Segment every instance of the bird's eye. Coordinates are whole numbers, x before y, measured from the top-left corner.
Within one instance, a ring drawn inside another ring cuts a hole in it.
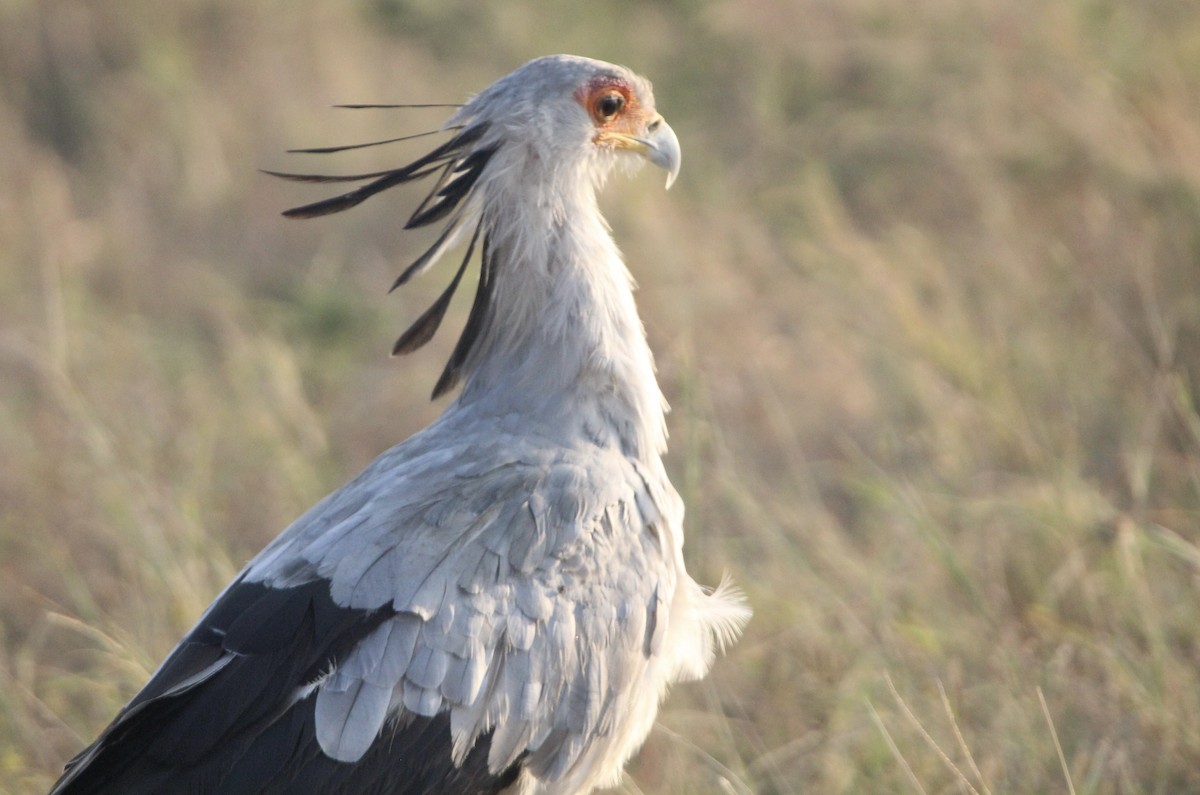
[[[607,93],[597,100],[595,107],[596,115],[599,119],[605,122],[610,121],[624,108],[626,101],[624,97],[618,92],[613,91]]]

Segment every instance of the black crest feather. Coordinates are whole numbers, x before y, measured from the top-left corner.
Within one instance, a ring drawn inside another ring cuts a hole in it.
[[[312,218],[344,211],[389,188],[438,174],[436,182],[405,223],[406,230],[449,219],[434,243],[400,273],[390,289],[395,289],[429,268],[457,238],[456,234],[465,213],[468,200],[499,145],[476,146],[488,129],[486,122],[448,128],[457,132],[453,137],[423,156],[400,168],[357,174],[336,175],[269,171],[263,172],[286,180],[314,183],[366,182],[353,190],[319,201],[286,210],[283,215],[290,218]],[[482,330],[493,291],[493,265],[482,218],[477,224],[463,259],[450,283],[434,302],[397,340],[392,351],[395,356],[418,350],[433,337],[441,323],[482,235],[483,251],[479,282],[472,308],[462,334],[433,392],[434,400],[451,389],[461,380],[466,361]],[[430,132],[352,145],[288,150],[294,153],[325,154],[419,138]],[[358,108],[391,106],[355,105],[338,107]]]
[[[478,224],[462,262],[449,285],[438,298],[401,336],[396,342],[392,351],[393,355],[400,355],[419,349],[433,337],[442,320],[473,253],[482,224]]]

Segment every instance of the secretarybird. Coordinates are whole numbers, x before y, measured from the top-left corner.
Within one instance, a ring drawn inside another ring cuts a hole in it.
[[[482,252],[477,292],[464,331],[434,392],[435,397],[462,382],[461,394],[432,425],[380,456],[366,470],[299,518],[248,564],[100,737],[69,763],[53,793],[584,793],[619,780],[623,764],[644,740],[670,682],[704,676],[717,650],[736,636],[750,614],[740,594],[726,583],[711,591],[696,584],[683,568],[682,502],[664,472],[665,405],[632,296],[630,278],[596,204],[596,192],[614,165],[639,157],[665,169],[669,186],[681,165],[677,136],[657,112],[649,82],[620,67],[579,57],[551,56],[531,61],[475,96],[446,122],[448,141],[404,168],[350,177],[281,175],[309,181],[362,180],[357,190],[286,213],[304,218],[344,210],[393,185],[431,176],[435,186],[406,224],[412,228],[444,220],[446,229],[396,283],[422,271],[461,238],[467,253],[450,286],[396,343],[396,353],[416,349],[433,335],[476,247]]]

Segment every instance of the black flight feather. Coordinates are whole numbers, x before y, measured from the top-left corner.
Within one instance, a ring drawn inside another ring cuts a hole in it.
[[[53,795],[155,795],[184,792],[199,795],[415,795],[438,792],[496,795],[518,779],[523,757],[495,774],[487,768],[491,732],[481,735],[460,767],[453,762],[449,713],[389,721],[362,757],[354,762],[340,762],[323,754],[316,736],[314,692],[297,697],[298,690],[330,670],[382,622],[397,615],[389,606],[369,611],[340,607],[331,600],[327,581],[319,579],[300,586],[278,589],[259,583],[238,582],[232,585],[100,738],[71,762]]]
[[[396,614],[390,607],[364,611],[339,607],[331,599],[327,582],[319,579],[298,587],[278,589],[258,583],[238,582],[231,586],[160,668],[144,689],[126,706],[95,743],[69,763],[63,778],[52,792],[56,795],[83,793],[226,792],[236,788],[219,785],[226,772],[241,756],[254,753],[259,736],[293,706],[291,693],[326,672],[383,621]]]

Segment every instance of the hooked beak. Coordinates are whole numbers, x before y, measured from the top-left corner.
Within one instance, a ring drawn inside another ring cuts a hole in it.
[[[666,189],[670,189],[679,172],[681,164],[681,151],[678,139],[673,130],[661,115],[656,115],[653,120],[647,125],[645,135],[637,136],[614,132],[609,132],[601,136],[616,146],[637,153],[651,163],[667,171]]]
[[[667,171],[666,189],[670,188],[678,175],[681,165],[681,151],[678,139],[673,130],[660,114],[648,125],[646,137],[636,139],[643,148],[639,151],[649,162]]]

